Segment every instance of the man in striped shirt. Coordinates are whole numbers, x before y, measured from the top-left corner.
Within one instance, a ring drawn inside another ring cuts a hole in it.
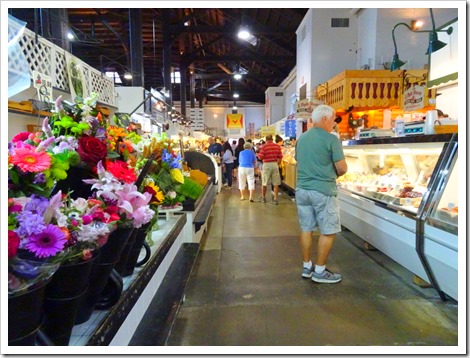
[[[281,148],[278,144],[274,143],[272,135],[266,135],[266,144],[262,146],[258,154],[258,158],[263,161],[262,176],[262,196],[259,201],[266,204],[266,198],[267,184],[270,180],[274,187],[273,189],[274,195],[272,199],[272,204],[278,205],[278,197],[279,185],[281,184],[281,180],[278,167],[280,165],[282,158],[282,152]]]

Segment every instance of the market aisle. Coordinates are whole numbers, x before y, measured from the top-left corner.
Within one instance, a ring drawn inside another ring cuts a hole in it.
[[[185,300],[178,315],[167,345],[216,346],[338,346],[351,345],[358,346],[381,345],[399,346],[422,345],[457,345],[457,304],[453,302],[441,302],[435,290],[419,288],[412,283],[412,274],[378,251],[365,251],[363,242],[350,232],[345,232],[338,236],[328,265],[331,270],[340,272],[343,276],[342,282],[330,285],[318,284],[300,277],[300,255],[298,245],[298,228],[294,202],[284,193],[280,196],[279,205],[266,204],[239,201],[238,190],[234,188],[217,194],[208,230],[203,240],[201,249],[188,283]]]

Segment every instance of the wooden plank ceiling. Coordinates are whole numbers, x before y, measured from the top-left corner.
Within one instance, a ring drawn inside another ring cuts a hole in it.
[[[162,9],[146,8],[141,10],[135,23],[142,26],[143,87],[147,89],[164,87],[163,69],[164,31],[168,33],[168,38],[171,45],[171,67],[178,72],[187,66],[187,87],[186,102],[190,97],[190,77],[192,71],[195,81],[195,99],[204,103],[212,103],[220,101],[231,101],[236,90],[240,95],[238,101],[264,103],[266,88],[280,85],[296,64],[296,31],[308,9],[282,8],[205,9],[201,8]],[[90,8],[66,8],[69,23],[79,40],[72,43],[72,53],[90,65],[100,70],[114,70],[122,75],[126,68],[131,68],[132,48],[130,44],[130,31],[132,27],[130,9]],[[241,24],[250,26],[253,35],[258,39],[253,44],[240,40],[236,35]],[[23,9],[18,9],[11,14],[29,23],[28,27],[34,31],[34,18],[32,9],[28,12]],[[173,101],[180,101],[180,85],[173,85],[172,93]],[[238,71],[246,73],[240,81],[234,80],[232,74]],[[123,85],[132,85],[132,80],[123,80]],[[41,9],[41,13],[47,13],[48,9]],[[40,21],[41,17],[36,16],[36,21]]]

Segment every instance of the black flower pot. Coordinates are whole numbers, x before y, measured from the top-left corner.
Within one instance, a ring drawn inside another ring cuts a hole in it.
[[[122,276],[125,270],[126,265],[131,251],[135,241],[137,233],[138,233],[138,229],[134,229],[127,242],[123,250],[119,259],[114,268],[118,273]]]
[[[42,330],[55,345],[68,345],[81,298],[86,293],[93,264],[100,257],[98,252],[89,260],[70,263],[61,265],[46,288],[44,307],[45,318],[43,323]]]
[[[8,337],[9,345],[34,345],[34,341],[41,323],[43,312],[43,305],[45,296],[46,282],[42,282],[42,283],[30,288],[22,294],[17,296],[9,297],[8,302]]]
[[[44,303],[45,321],[42,327],[42,330],[55,345],[62,346],[68,346],[76,315],[78,310],[80,299],[87,292],[83,292],[77,296],[60,299],[54,299],[46,298]]]
[[[21,337],[11,340],[8,341],[8,345],[11,346],[34,346],[36,343],[36,339],[38,335],[40,327],[38,325],[38,327],[28,334],[24,335],[26,336]]]
[[[135,230],[136,234],[135,235],[135,239],[128,255],[127,261],[125,267],[121,273],[124,276],[128,276],[133,274],[135,268],[141,252],[143,246],[149,229],[150,223],[144,225],[140,228]],[[146,259],[145,262],[140,262],[140,265],[143,265],[150,257],[150,255],[146,255]]]
[[[103,291],[116,264],[120,258],[126,244],[132,233],[133,229],[132,227],[125,227],[117,229],[111,233],[106,244],[101,248],[99,257],[96,261],[96,263],[92,268],[92,272],[90,276],[89,285],[86,294],[81,297],[77,314],[75,320],[75,324],[80,324],[89,320],[92,314],[96,304],[100,298]]]

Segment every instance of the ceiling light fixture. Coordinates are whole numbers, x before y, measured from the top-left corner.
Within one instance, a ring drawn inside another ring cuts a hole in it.
[[[420,20],[412,20],[410,24],[411,29],[414,31],[418,30],[423,26],[423,22]]]
[[[76,37],[72,30],[68,30],[67,33],[67,38],[70,40],[74,40]]]
[[[238,93],[234,93],[233,96],[235,98],[239,98],[239,94]]]
[[[246,26],[241,26],[238,33],[238,38],[239,38],[251,44],[251,45],[255,46],[258,44],[259,40],[258,38],[251,34],[251,33]]]
[[[394,33],[396,28],[401,25],[402,25],[409,29],[410,31],[418,33],[429,33],[429,41],[428,48],[426,54],[428,55],[439,50],[448,44],[438,40],[437,32],[445,32],[449,35],[453,33],[453,28],[449,27],[445,30],[436,30],[435,25],[432,9],[430,9],[430,14],[432,22],[432,30],[414,30],[407,24],[403,22],[399,23],[395,25],[392,31],[392,37],[395,51],[390,69],[392,71],[396,70],[403,66],[406,62],[400,60],[398,55],[396,42]]]
[[[239,39],[248,40],[249,37],[252,36],[249,30],[245,27],[240,27],[238,34]]]

